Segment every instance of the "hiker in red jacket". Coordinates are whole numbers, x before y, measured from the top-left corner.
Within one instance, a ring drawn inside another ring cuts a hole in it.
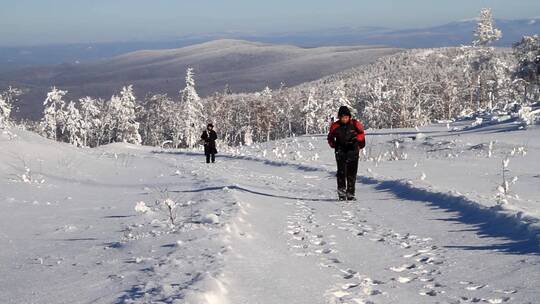
[[[355,200],[355,187],[359,156],[360,149],[365,148],[365,136],[362,124],[357,120],[352,118],[349,108],[345,106],[340,106],[338,113],[338,121],[332,123],[327,139],[330,146],[335,149],[335,154],[337,165],[337,184],[339,200]]]

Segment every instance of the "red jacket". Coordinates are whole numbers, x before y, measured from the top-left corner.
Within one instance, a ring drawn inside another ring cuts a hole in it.
[[[356,136],[355,136],[359,144],[359,148],[361,149],[365,147],[365,133],[362,125],[360,121],[355,119],[351,119],[350,123],[354,128],[356,132]],[[335,121],[337,122],[332,123],[330,127],[329,133],[327,138],[328,142],[328,143],[332,148],[336,148],[337,143],[336,140],[336,132],[341,125],[340,121]]]

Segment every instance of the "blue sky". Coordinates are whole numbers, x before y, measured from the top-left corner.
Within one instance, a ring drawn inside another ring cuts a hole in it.
[[[210,32],[234,31],[277,32],[311,30],[349,26],[378,26],[394,28],[410,28],[442,24],[452,21],[474,17],[482,7],[492,7],[496,18],[515,19],[536,17],[540,16],[540,0],[374,0],[273,0],[269,1],[247,0],[84,0],[0,0],[0,45],[27,45],[72,42],[91,42],[159,39]]]

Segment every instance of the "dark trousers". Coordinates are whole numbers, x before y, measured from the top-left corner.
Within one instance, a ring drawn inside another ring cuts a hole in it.
[[[206,154],[206,163],[210,163],[210,160],[213,162],[211,163],[215,163],[215,154]]]
[[[337,186],[339,195],[343,196],[347,194],[354,196],[355,194],[355,188],[358,166],[358,160],[359,162],[358,154],[354,155],[353,153],[342,153],[336,152],[337,172]]]

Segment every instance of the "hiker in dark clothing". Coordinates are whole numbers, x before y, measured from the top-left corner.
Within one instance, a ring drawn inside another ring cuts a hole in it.
[[[351,111],[345,106],[341,106],[338,112],[338,121],[332,123],[327,139],[330,146],[335,149],[335,154],[337,165],[337,180],[338,196],[340,200],[355,200],[355,188],[360,149],[365,148],[365,136],[362,124],[357,120],[352,118]]]
[[[217,154],[216,144],[217,136],[216,132],[213,129],[213,124],[209,123],[207,127],[207,130],[203,131],[201,138],[204,142],[204,150],[206,157],[206,163],[210,163],[210,159],[214,164],[215,162],[215,154]]]

